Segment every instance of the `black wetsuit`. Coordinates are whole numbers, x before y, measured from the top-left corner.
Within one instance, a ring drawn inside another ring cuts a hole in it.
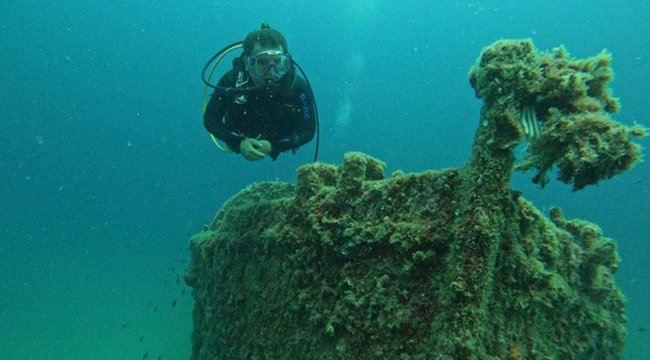
[[[226,143],[230,150],[239,153],[240,141],[246,138],[256,138],[262,140],[268,140],[272,146],[271,156],[274,161],[280,153],[290,150],[294,150],[313,139],[315,131],[314,107],[306,81],[293,69],[280,80],[279,88],[273,90],[263,89],[254,90],[250,92],[228,91],[219,88],[232,88],[240,89],[256,87],[246,70],[235,68],[224,75],[220,80],[218,84],[218,89],[214,91],[207,106],[204,116],[204,124],[206,129],[217,138]]]

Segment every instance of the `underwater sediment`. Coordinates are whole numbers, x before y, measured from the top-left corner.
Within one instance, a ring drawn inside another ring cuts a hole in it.
[[[412,174],[397,172],[385,178],[385,163],[362,153],[348,153],[340,166],[313,162],[298,169],[297,184],[271,182],[254,184],[225,203],[211,224],[189,241],[193,259],[185,276],[195,298],[192,360],[219,359],[529,359],[534,358],[621,359],[625,335],[624,298],[612,280],[619,261],[614,240],[605,237],[597,225],[585,221],[566,219],[557,207],[547,217],[508,184],[513,169],[538,171],[532,181],[545,185],[550,168],[559,167],[558,179],[573,185],[575,191],[627,170],[640,159],[641,149],[632,139],[646,134],[641,126],[627,127],[610,118],[619,106],[606,87],[611,75],[608,53],[584,60],[571,59],[562,47],[550,53],[537,52],[529,40],[499,41],[484,50],[468,76],[483,105],[470,159],[464,167]],[[530,142],[527,156],[518,166],[512,149],[525,140],[520,119],[524,107],[536,112],[541,134]]]

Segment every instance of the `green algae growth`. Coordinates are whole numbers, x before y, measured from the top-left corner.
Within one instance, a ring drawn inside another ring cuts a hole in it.
[[[192,359],[545,359],[621,359],[625,335],[624,298],[612,280],[619,261],[614,241],[604,236],[598,226],[587,221],[566,219],[559,209],[552,209],[548,218],[508,184],[516,161],[512,150],[524,140],[518,121],[522,106],[533,106],[541,122],[542,134],[529,145],[529,156],[519,167],[538,170],[534,180],[544,185],[549,168],[560,167],[560,180],[572,184],[576,190],[629,169],[640,157],[640,147],[630,139],[645,134],[641,127],[628,128],[609,117],[619,107],[606,88],[611,75],[607,53],[587,60],[570,60],[562,48],[550,54],[537,52],[530,41],[500,41],[485,49],[470,72],[470,82],[484,102],[470,160],[461,168],[410,174],[396,172],[386,179],[384,163],[365,154],[348,152],[340,166],[316,163],[299,167],[296,184],[271,182],[256,184],[242,191],[224,205],[211,224],[190,240],[192,261],[186,275],[195,303]],[[596,156],[574,156],[580,150],[596,152]]]

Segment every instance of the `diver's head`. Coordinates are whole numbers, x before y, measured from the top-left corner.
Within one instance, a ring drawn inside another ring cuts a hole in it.
[[[292,60],[289,54],[286,40],[282,34],[276,30],[272,29],[266,24],[262,24],[262,28],[249,33],[243,43],[243,56],[247,71],[257,86],[274,87],[279,86],[280,80],[291,70]]]

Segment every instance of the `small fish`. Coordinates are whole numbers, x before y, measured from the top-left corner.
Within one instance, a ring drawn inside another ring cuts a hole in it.
[[[645,332],[646,330],[646,328],[642,327],[640,327],[636,330],[640,332]]]
[[[142,360],[143,360],[147,359],[149,354],[147,353],[149,352],[145,352],[143,355]]]
[[[142,341],[143,343],[144,337],[144,336],[141,336],[139,339],[140,344]]]
[[[159,355],[157,359],[157,360],[161,360],[162,359],[162,355]]]
[[[186,290],[183,288],[181,291],[181,296],[185,294]]]
[[[172,308],[173,308],[177,305],[177,301],[175,300],[173,300],[172,304]]]
[[[157,312],[158,308],[157,306],[153,308],[155,309],[152,311]]]
[[[127,327],[127,323],[123,323],[121,327],[122,331],[123,330]]]

